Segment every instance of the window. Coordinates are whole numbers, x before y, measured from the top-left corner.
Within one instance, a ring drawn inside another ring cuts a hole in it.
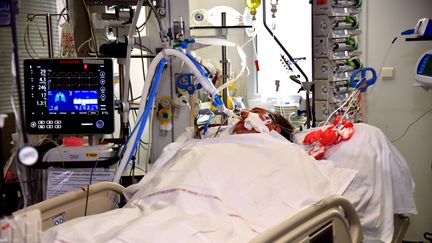
[[[2,87],[0,90],[0,112],[3,113],[11,112],[12,108],[10,100],[12,90],[16,102],[17,98],[16,88],[12,89],[12,83],[16,82],[12,79],[11,70],[12,37],[10,27],[0,27],[0,83]],[[21,0],[20,3],[19,15],[17,17],[17,34],[19,49],[20,66],[22,71],[22,66],[23,60],[29,58],[24,45],[24,34],[26,30],[27,14],[34,14],[57,13],[57,5],[56,1],[48,0]],[[48,57],[45,17],[37,17],[37,24],[43,37],[45,46],[42,45],[42,41],[35,20],[29,26],[29,38],[36,53],[41,57]],[[55,49],[55,53],[58,53],[59,36],[57,30],[57,29],[53,27],[58,25],[57,19],[53,16],[52,20],[53,30],[53,41]],[[21,81],[23,81],[23,75],[21,75]],[[35,56],[34,52],[30,51]]]
[[[312,41],[311,12],[311,5],[308,0],[297,0],[295,1],[279,1],[277,7],[276,18],[272,19],[270,10],[271,8],[269,1],[263,1],[262,4],[266,3],[267,19],[267,24],[274,34],[285,47],[293,58],[307,58],[304,60],[299,60],[298,64],[303,70],[311,81],[312,75]],[[283,51],[277,44],[271,35],[267,32],[262,23],[262,9],[260,9],[257,18],[257,23],[255,23],[258,32],[257,39],[257,50],[260,67],[258,74],[258,78],[256,92],[263,98],[278,98],[283,102],[285,97],[289,95],[296,95],[301,86],[288,79],[290,75],[300,74],[294,65],[290,65],[293,71],[285,68],[281,61],[281,54],[285,55]],[[279,80],[279,88],[276,92],[276,80]],[[302,76],[299,80],[305,80]],[[272,29],[273,24],[275,28]]]

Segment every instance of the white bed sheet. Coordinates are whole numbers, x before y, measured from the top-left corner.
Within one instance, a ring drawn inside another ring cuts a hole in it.
[[[43,242],[246,242],[270,227],[284,220],[310,204],[330,195],[342,195],[356,174],[355,170],[335,167],[333,161],[322,161],[318,163],[306,154],[300,146],[267,134],[244,134],[205,140],[192,140],[169,144],[150,172],[137,184],[127,188],[126,195],[131,199],[124,208],[102,214],[74,220],[53,228],[43,233],[42,238]]]
[[[128,188],[126,194],[130,199],[130,203],[125,208],[94,216],[74,220],[44,233],[43,238],[45,242],[227,242],[245,242],[269,227],[285,219],[307,205],[327,195],[343,193],[355,206],[363,226],[365,242],[374,242],[379,241],[390,242],[393,234],[393,214],[417,214],[414,199],[414,183],[405,160],[379,129],[365,124],[355,124],[356,132],[351,139],[331,148],[326,155],[328,160],[316,161],[303,152],[307,147],[289,143],[278,135],[272,134],[258,134],[238,135],[206,140],[189,140],[186,134],[178,142],[168,145],[159,159],[141,182]],[[305,133],[296,134],[295,140],[300,144]],[[351,180],[357,170],[357,175]]]
[[[326,153],[325,158],[334,161],[337,168],[348,168],[357,170],[358,174],[347,189],[343,196],[350,200],[356,209],[363,227],[364,238],[366,242],[374,242],[378,241],[391,242],[393,235],[393,214],[399,214],[410,215],[417,214],[414,198],[415,185],[411,175],[410,170],[406,161],[381,130],[373,126],[366,124],[360,123],[355,125],[355,132],[352,138],[330,148]],[[306,132],[295,135],[295,142],[301,145]],[[303,149],[309,149],[305,145]]]

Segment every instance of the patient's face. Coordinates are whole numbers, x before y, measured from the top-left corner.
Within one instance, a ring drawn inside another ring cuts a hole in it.
[[[279,133],[281,132],[281,128],[279,126],[272,118],[270,114],[266,109],[260,108],[252,108],[254,109],[241,111],[241,120],[235,125],[234,129],[234,133],[240,134],[249,133],[258,133],[257,131],[253,129],[249,130],[245,128],[244,124],[244,120],[248,117],[249,113],[250,112],[258,114],[261,119],[261,120],[265,121],[267,128],[271,131],[275,131]]]

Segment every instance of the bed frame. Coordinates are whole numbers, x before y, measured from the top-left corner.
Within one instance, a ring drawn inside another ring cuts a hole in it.
[[[289,219],[267,230],[255,238],[251,243],[278,242],[325,242],[342,243],[347,242],[360,243],[363,239],[363,235],[361,225],[359,219],[355,210],[351,203],[346,199],[340,196],[331,196],[312,205],[301,211]],[[342,211],[338,209],[342,207]]]
[[[110,182],[99,182],[89,186],[89,192],[87,187],[83,187],[46,200],[39,203],[35,204],[13,213],[13,215],[18,215],[38,208],[41,214],[42,228],[43,231],[69,220],[88,215],[92,215],[108,211],[119,207],[117,205],[113,200],[113,193],[120,195],[123,195],[124,187],[118,184]],[[87,195],[88,195],[87,208],[87,213],[85,208]]]
[[[323,242],[328,242],[341,243],[350,242],[357,243],[362,242],[363,236],[361,225],[355,209],[348,200],[340,196],[331,196],[320,201],[308,207],[287,220],[267,230],[252,240],[251,243],[278,242],[308,242],[312,243]],[[34,209],[39,209],[41,214],[42,226],[43,231],[48,229],[53,226],[75,218],[85,216],[85,207],[87,195],[88,195],[88,200],[87,215],[92,215],[108,211],[117,208],[117,204],[112,201],[112,192],[122,195],[124,189],[121,185],[110,182],[100,182],[91,185],[87,194],[87,186],[44,201],[15,212],[14,215],[18,215]],[[402,242],[409,225],[409,218],[401,215],[395,215],[394,222],[395,224],[393,242],[398,243]]]

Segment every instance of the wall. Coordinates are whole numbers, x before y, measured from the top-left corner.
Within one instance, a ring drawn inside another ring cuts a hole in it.
[[[384,65],[395,68],[395,80],[379,80],[369,98],[368,114],[370,123],[382,129],[391,141],[400,136],[408,126],[412,122],[424,112],[430,109],[432,105],[432,93],[413,86],[416,62],[421,54],[425,51],[432,48],[432,41],[416,42],[407,42],[401,36],[394,45]],[[417,0],[413,1],[399,0],[366,1],[366,64],[378,69],[381,65],[392,39],[402,31],[414,27],[418,19],[425,17],[432,17],[432,0]],[[416,184],[416,199],[419,215],[412,217],[412,222],[406,238],[408,240],[422,240],[424,231],[432,232],[432,191],[431,187],[432,183],[431,163],[432,157],[432,129],[430,125],[432,121],[432,114],[428,113],[414,125],[410,129],[405,136],[394,144],[408,161]]]

